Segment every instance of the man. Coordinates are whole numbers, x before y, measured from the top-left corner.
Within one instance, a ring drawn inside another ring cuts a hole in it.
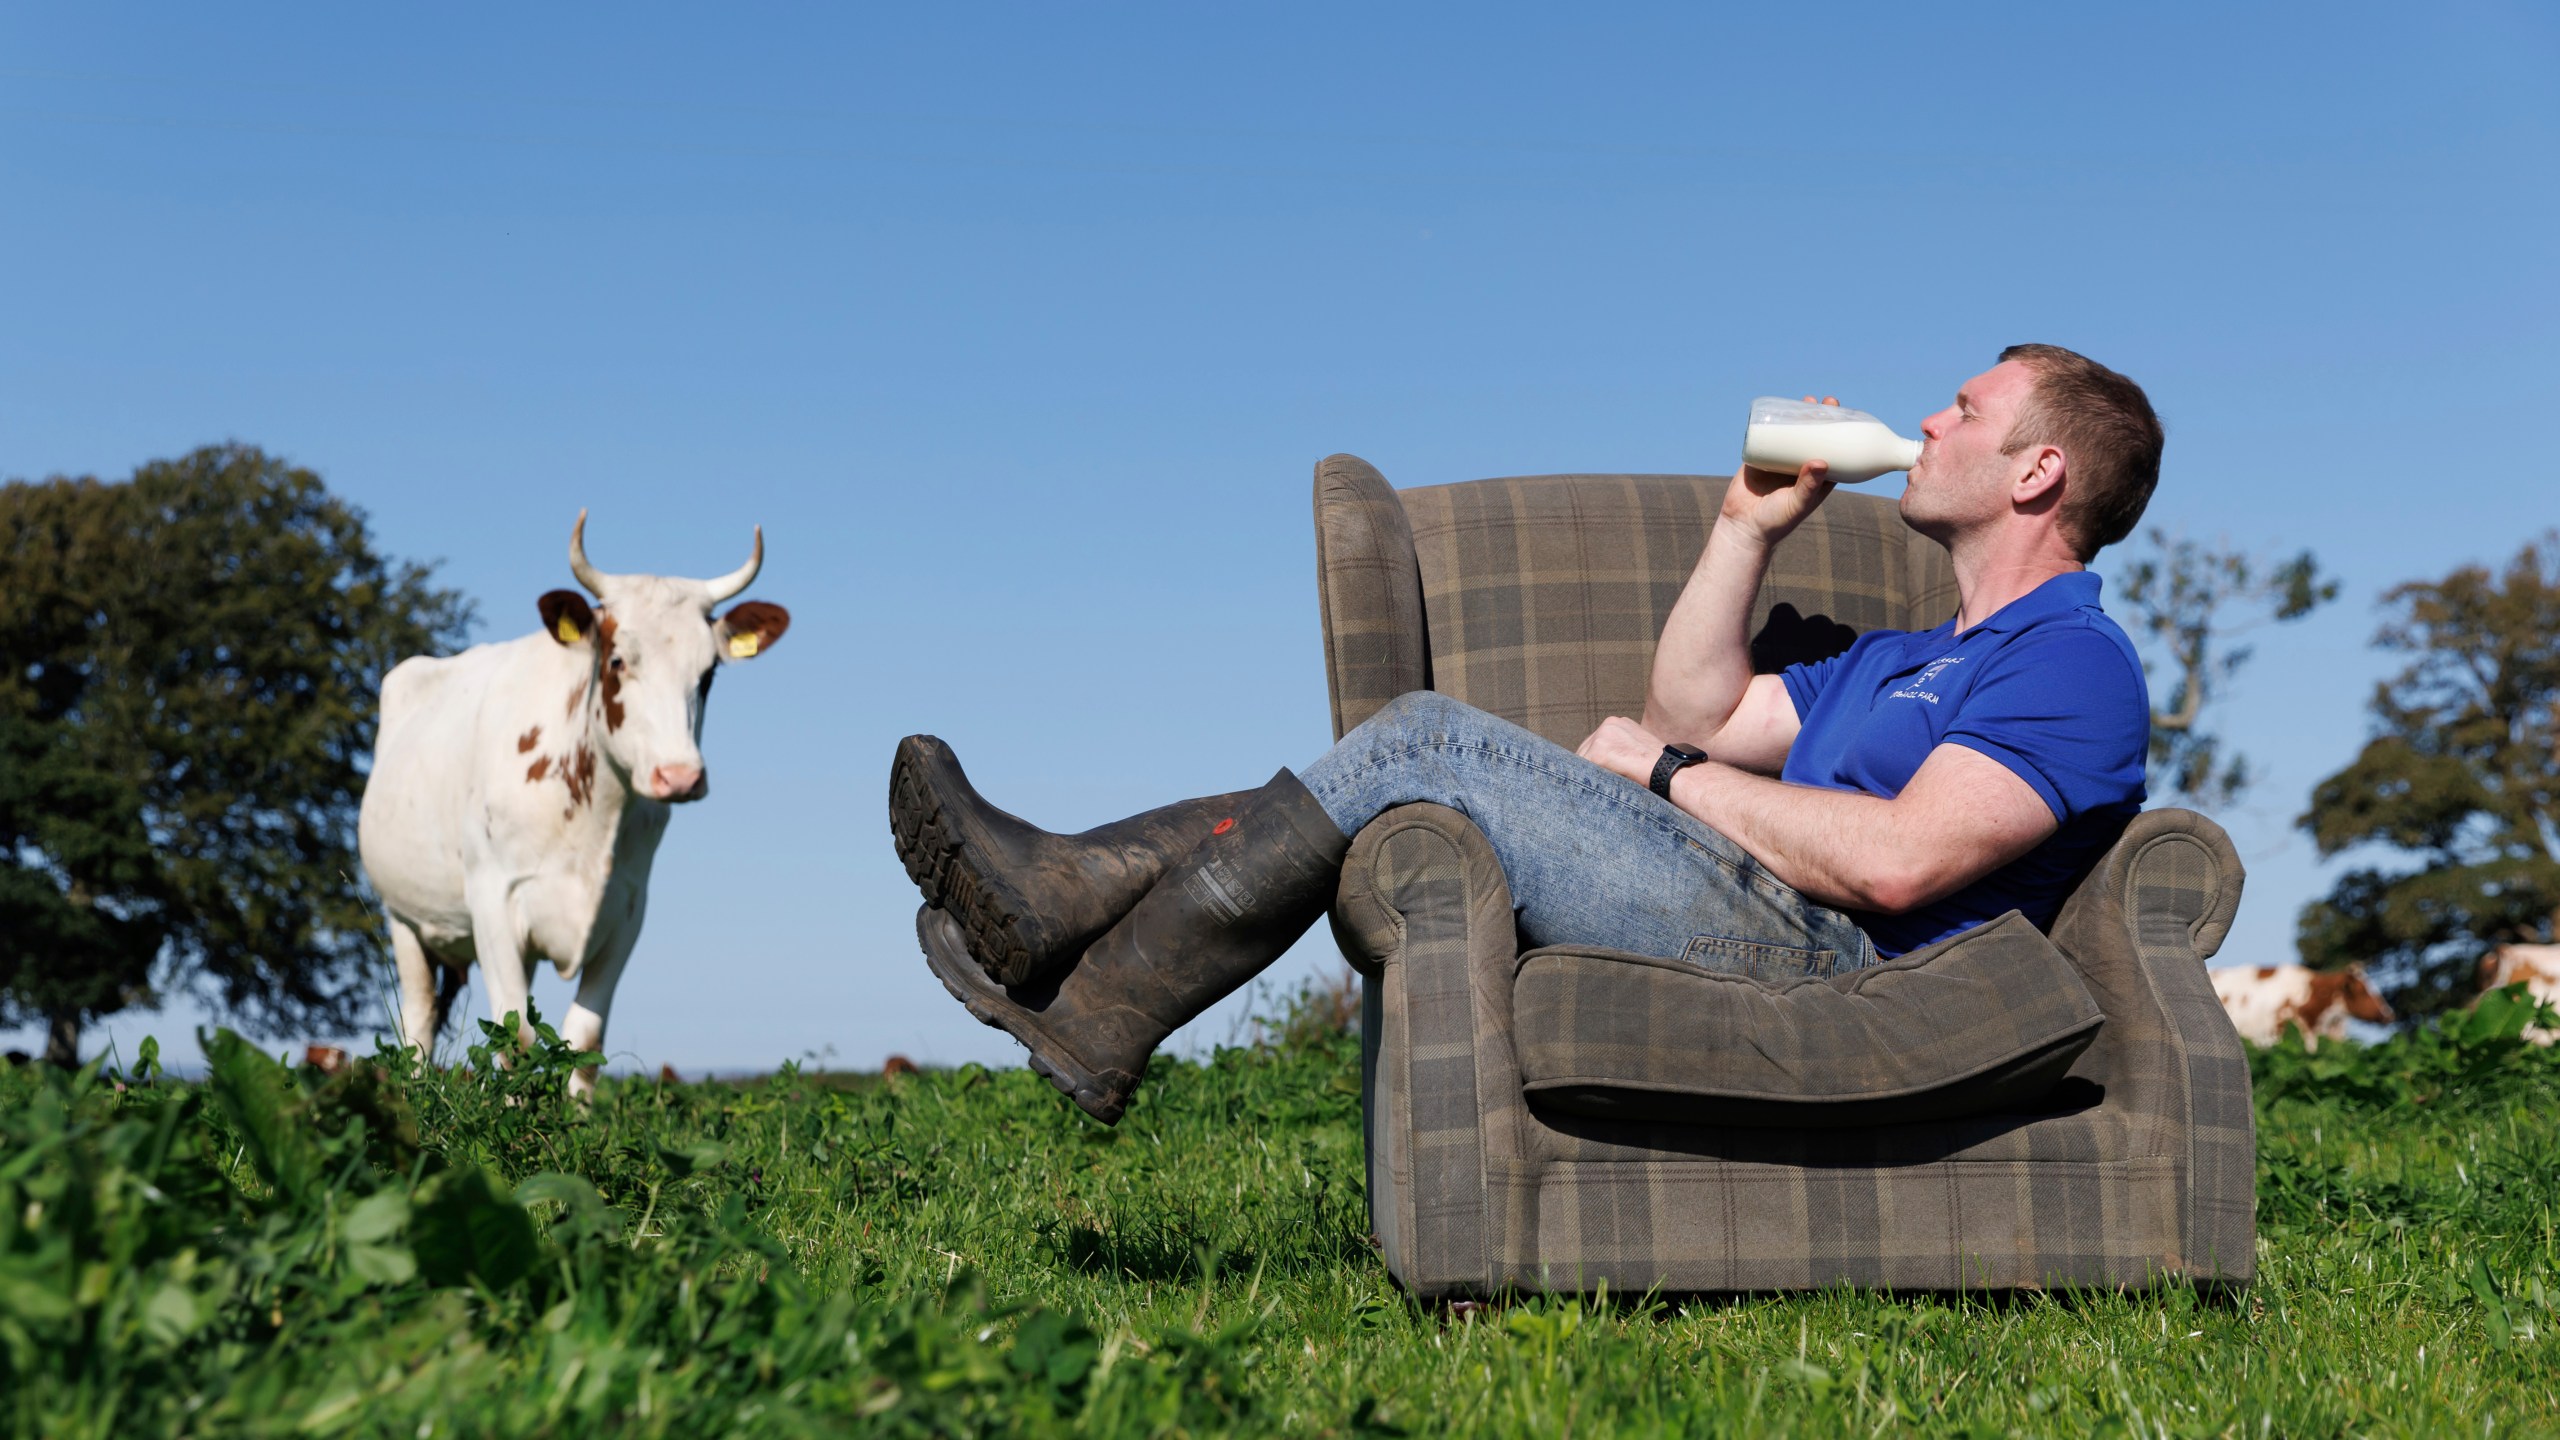
[[[1431,800],[1470,815],[1499,856],[1527,943],[1581,942],[1762,974],[1827,974],[1897,956],[2014,909],[2049,927],[2071,886],[2140,808],[2150,709],[2138,658],[2102,611],[2088,560],[2133,529],[2157,480],[2162,429],[2141,389],[2120,375],[2059,346],[2013,346],[1922,426],[1925,442],[1900,505],[1906,522],[1950,551],[1962,601],[1956,617],[1930,632],[1870,632],[1837,658],[1753,677],[1746,626],[1771,552],[1831,491],[1818,462],[1793,477],[1742,468],[1658,645],[1642,720],[1610,718],[1573,754],[1511,724],[1427,691],[1399,698],[1298,774],[1284,769],[1257,791],[1180,803],[1075,837],[1052,835],[986,804],[938,739],[909,736],[893,764],[890,809],[899,853],[930,903],[919,924],[930,968],[974,1014],[1025,1043],[1033,1066],[1100,1120],[1117,1121],[1156,1044],[1279,956],[1330,903],[1350,836],[1391,805]]]

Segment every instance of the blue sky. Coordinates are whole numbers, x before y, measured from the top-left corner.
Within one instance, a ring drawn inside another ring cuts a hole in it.
[[[1820,389],[1910,428],[2011,341],[2068,343],[2143,381],[2172,434],[2153,522],[2260,550],[2313,548],[2348,590],[2321,618],[2268,633],[2222,720],[2267,776],[2229,823],[2253,872],[2225,960],[2280,961],[2323,872],[2289,820],[2363,737],[2379,591],[2505,554],[2552,523],[2560,365],[2560,24],[2543,4],[2217,6],[1731,7],[518,7],[0,7],[0,475],[124,474],[141,460],[239,438],[313,467],[372,514],[379,540],[476,597],[485,639],[530,631],[580,506],[602,568],[704,574],[734,567],[759,522],[771,556],[755,594],[792,607],[791,637],[720,690],[706,741],[715,794],[672,827],[609,1043],[624,1064],[746,1068],[797,1056],[1008,1062],[1019,1052],[946,999],[920,966],[882,812],[888,754],[902,733],[944,735],[999,802],[1060,829],[1260,779],[1328,742],[1308,503],[1312,463],[1347,449],[1404,485],[1553,470],[1729,471],[1749,397]],[[107,1026],[191,1055],[192,1009]],[[1229,1034],[1233,1006],[1194,1027],[1192,1045]]]

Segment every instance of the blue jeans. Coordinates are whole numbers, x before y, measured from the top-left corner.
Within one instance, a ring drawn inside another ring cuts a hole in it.
[[[1571,943],[1684,959],[1703,967],[1775,978],[1838,973],[1875,963],[1878,954],[1851,916],[1811,901],[1777,879],[1730,839],[1637,784],[1506,721],[1436,692],[1411,692],[1396,699],[1298,775],[1346,836],[1394,805],[1427,800],[1466,814],[1490,840],[1509,885],[1522,938],[1530,946]]]

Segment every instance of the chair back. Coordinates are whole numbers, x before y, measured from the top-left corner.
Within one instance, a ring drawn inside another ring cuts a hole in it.
[[[1572,747],[1609,715],[1641,715],[1653,651],[1666,619],[1701,554],[1728,482],[1714,476],[1574,474],[1489,479],[1395,491],[1365,461],[1335,455],[1316,470],[1316,513],[1328,667],[1337,737],[1405,690],[1432,688]],[[1764,673],[1836,653],[1870,628],[1925,629],[1943,622],[1958,605],[1953,572],[1942,549],[1905,527],[1892,500],[1842,489],[1777,548],[1752,621],[1754,670]]]

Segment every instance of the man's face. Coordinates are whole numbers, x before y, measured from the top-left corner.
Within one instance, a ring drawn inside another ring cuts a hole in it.
[[[2015,421],[2032,396],[2033,375],[2022,363],[2007,360],[1965,382],[1951,405],[1923,421],[1924,448],[1921,458],[1911,469],[1900,507],[1904,520],[1919,532],[1941,541],[1970,526],[1992,522],[2008,512],[2008,487],[2036,458],[2030,451],[2008,456],[2000,451]]]

